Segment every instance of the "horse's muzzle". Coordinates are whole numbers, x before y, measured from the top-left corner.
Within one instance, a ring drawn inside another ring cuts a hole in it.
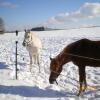
[[[49,78],[49,83],[52,84],[54,84],[55,81],[58,86],[58,82],[57,81],[52,79],[51,81]]]
[[[49,83],[52,84],[54,84],[55,80],[53,79],[49,79]]]

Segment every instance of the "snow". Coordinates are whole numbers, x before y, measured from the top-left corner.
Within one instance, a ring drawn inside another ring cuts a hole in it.
[[[33,65],[32,72],[29,71],[29,57],[28,53],[24,47],[23,48],[22,43],[24,36],[24,32],[19,32],[19,35],[16,37],[15,33],[5,33],[4,35],[0,35],[0,100],[41,100],[39,99],[48,100],[96,100],[100,100],[100,85],[99,87],[100,81],[100,76],[99,78],[100,72],[100,68],[93,68],[87,67],[86,69],[87,77],[87,81],[90,86],[94,86],[96,88],[88,88],[84,94],[83,96],[77,97],[76,94],[77,94],[79,85],[78,80],[78,73],[77,66],[76,66],[71,62],[68,63],[63,66],[63,70],[61,74],[63,74],[58,77],[57,82],[58,80],[58,85],[55,84],[51,85],[48,80],[50,73],[49,67],[50,63],[49,57],[51,56],[54,57],[66,46],[70,43],[71,43],[82,38],[87,38],[93,40],[100,40],[100,27],[96,27],[92,28],[85,28],[66,30],[44,31],[39,32],[35,32],[41,39],[43,44],[43,48],[41,52],[40,61],[41,67],[41,71],[39,74],[39,68],[37,65]],[[18,75],[18,80],[15,79],[15,40],[17,40],[18,38],[18,70],[19,68]]]

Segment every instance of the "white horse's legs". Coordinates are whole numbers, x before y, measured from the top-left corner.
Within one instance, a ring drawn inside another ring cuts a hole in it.
[[[39,74],[40,72],[40,62],[39,57],[39,53],[35,54],[33,54],[29,52],[30,62],[30,73],[32,69],[32,64],[35,63],[33,64],[38,65],[39,69]]]
[[[39,67],[39,73],[40,71],[40,65],[39,58],[39,54],[37,54],[33,56],[34,58],[34,64],[38,65]]]

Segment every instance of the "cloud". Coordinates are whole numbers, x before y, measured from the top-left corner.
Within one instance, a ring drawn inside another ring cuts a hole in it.
[[[78,13],[75,13],[74,16],[80,18],[80,19],[87,18],[91,18],[100,17],[100,3],[86,3],[79,9]]]
[[[15,8],[19,6],[10,2],[0,2],[0,7],[11,8]]]
[[[85,3],[85,4],[81,6],[83,7],[80,7],[77,11],[69,13],[65,13],[59,14],[58,15],[51,18],[46,22],[45,23],[44,25],[48,25],[47,26],[51,24],[53,25],[54,24],[61,24],[67,22],[71,23],[72,22],[77,22],[84,19],[90,19],[98,17],[100,17],[100,3]]]

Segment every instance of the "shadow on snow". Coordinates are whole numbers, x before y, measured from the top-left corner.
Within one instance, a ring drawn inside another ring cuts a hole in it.
[[[0,85],[0,94],[6,94],[19,95],[25,97],[47,97],[51,98],[62,97],[66,97],[67,95],[70,96],[75,96],[75,94],[69,93],[69,92],[65,94],[65,92],[57,91],[50,89],[39,89],[38,87],[24,86],[8,86]]]
[[[5,62],[0,62],[0,69],[5,69],[9,66],[5,64]]]

